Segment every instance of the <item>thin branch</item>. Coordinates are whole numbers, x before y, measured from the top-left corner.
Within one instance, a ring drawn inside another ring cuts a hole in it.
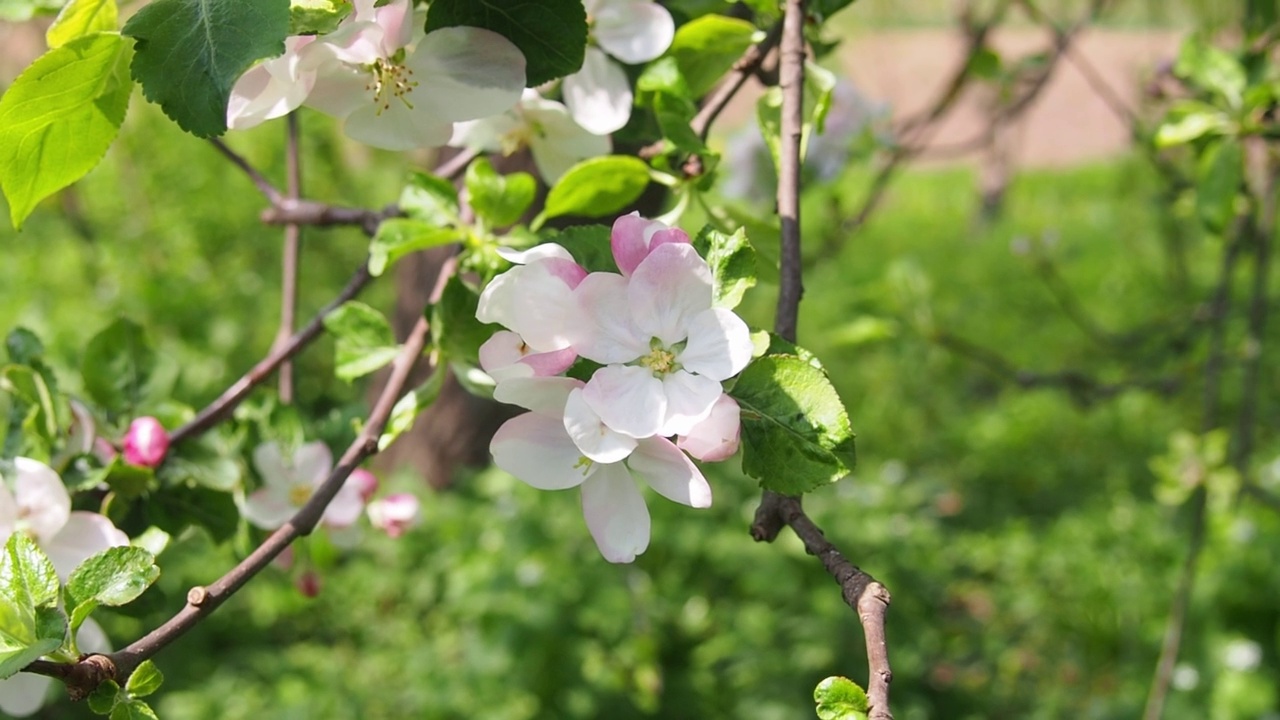
[[[297,287],[299,267],[300,241],[300,226],[294,222],[285,225],[282,253],[281,313],[280,326],[273,350],[284,345],[292,335],[295,327],[298,295]],[[299,144],[299,120],[296,111],[287,115],[286,158],[287,177],[286,196],[289,201],[296,201],[300,196],[301,174]],[[293,363],[286,359],[279,368],[279,398],[283,404],[293,404]]]
[[[219,138],[210,138],[210,143],[248,176],[257,188],[273,205],[279,203],[283,198],[282,193],[243,157],[234,151]]]
[[[319,336],[323,329],[323,319],[345,302],[355,297],[372,278],[366,264],[362,264],[344,288],[335,299],[321,309],[305,327],[291,337],[287,343],[276,348],[219,396],[213,403],[203,409],[189,422],[175,430],[170,436],[171,442],[176,444],[205,432],[230,414],[254,387],[266,381],[283,362],[299,352]]]
[[[94,665],[92,671],[58,670],[65,683],[79,677],[87,681],[111,678],[123,684],[137,666],[180,637],[208,616],[266,566],[296,539],[311,533],[322,517],[325,509],[354,469],[366,459],[378,452],[378,442],[394,406],[405,389],[411,370],[423,352],[429,331],[427,320],[423,316],[417,322],[393,363],[390,377],[369,415],[363,430],[342,455],[334,469],[306,503],[291,519],[273,533],[245,559],[209,586],[191,588],[187,595],[187,604],[169,620],[120,651],[103,655],[88,655],[74,665]],[[68,685],[73,696],[83,697],[93,690],[96,684]],[[43,664],[28,667],[33,672],[51,674]]]
[[[260,215],[262,222],[272,225],[282,225],[293,224],[320,227],[349,226],[359,226],[366,235],[371,237],[376,234],[378,226],[386,219],[403,216],[402,211],[395,205],[389,205],[380,212],[364,208],[355,208],[336,206],[314,201],[282,199],[279,203],[266,208]]]
[[[474,149],[467,149],[460,152],[444,162],[432,171],[433,174],[446,179],[452,180],[462,173],[471,162],[481,155],[481,151]]]
[[[777,193],[777,209],[780,220],[780,276],[775,325],[775,332],[792,343],[796,341],[799,304],[803,295],[800,223],[801,157],[801,144],[804,118],[803,107],[805,44],[803,29],[805,13],[803,0],[789,0],[786,5],[780,51],[780,86],[782,94],[779,170]]]

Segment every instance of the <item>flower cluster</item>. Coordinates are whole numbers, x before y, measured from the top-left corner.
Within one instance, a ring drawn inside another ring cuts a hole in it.
[[[713,273],[682,231],[632,214],[617,219],[611,233],[611,248],[620,273],[586,272],[563,247],[548,243],[524,252],[503,252],[516,266],[491,281],[480,297],[477,318],[504,326],[480,348],[481,365],[496,381],[495,398],[531,410],[503,424],[490,446],[496,465],[536,488],[551,490],[581,486],[584,516],[601,553],[611,562],[630,562],[648,547],[649,512],[633,478],[640,479],[666,498],[698,509],[710,506],[712,493],[705,478],[687,455],[706,461],[724,460],[738,449],[739,407],[723,390],[722,382],[741,372],[753,355],[747,325],[730,310],[713,306]],[[586,382],[561,375],[580,357],[600,365]]]
[[[354,0],[354,11],[333,33],[317,36],[294,36],[287,39],[285,54],[257,65],[240,77],[233,88],[227,113],[227,126],[241,130],[286,114],[304,104],[343,120],[346,135],[372,146],[395,150],[444,145],[451,137],[454,122],[479,118],[502,112],[516,103],[525,84],[525,57],[509,40],[491,31],[470,27],[441,28],[425,35],[416,31],[412,0],[396,0],[377,7],[374,0]]]

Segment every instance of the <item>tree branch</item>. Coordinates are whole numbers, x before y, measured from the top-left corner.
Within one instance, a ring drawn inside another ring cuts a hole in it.
[[[284,345],[292,335],[295,327],[298,295],[297,288],[300,247],[300,226],[294,222],[285,225],[282,253],[281,313],[280,327],[272,350]],[[300,196],[301,175],[299,145],[299,121],[297,111],[287,115],[286,146],[286,161],[287,175],[286,198],[295,202]],[[279,396],[282,403],[290,405],[293,401],[293,363],[286,359],[279,368]]]
[[[218,137],[210,138],[210,143],[248,176],[257,188],[271,204],[278,204],[283,198],[282,193],[243,157],[234,151]]]

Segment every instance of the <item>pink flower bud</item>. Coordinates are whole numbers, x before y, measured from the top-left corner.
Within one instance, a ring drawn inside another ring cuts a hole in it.
[[[396,493],[372,502],[367,506],[367,513],[373,526],[385,532],[392,538],[397,538],[420,520],[420,503],[414,495],[406,493]]]
[[[153,417],[141,417],[133,420],[123,442],[123,452],[125,460],[130,464],[154,468],[162,463],[169,447],[169,436],[160,422]]]
[[[357,468],[351,474],[346,482],[348,485],[352,485],[357,488],[362,500],[367,503],[376,492],[379,486],[379,482],[376,476],[371,472],[362,468]]]
[[[306,597],[311,598],[317,597],[321,589],[321,583],[319,575],[314,570],[308,570],[299,575],[295,581],[295,585],[300,593]]]

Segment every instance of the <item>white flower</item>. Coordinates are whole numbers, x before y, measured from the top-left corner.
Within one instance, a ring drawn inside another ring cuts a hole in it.
[[[26,717],[32,715],[42,707],[54,679],[45,676],[21,672],[6,679],[0,681],[0,712],[12,717]],[[91,618],[87,618],[76,632],[76,645],[82,653],[109,653],[112,649],[108,638],[100,626]]]
[[[536,378],[512,380],[508,389],[518,388],[519,399],[535,410],[507,421],[497,432],[490,446],[496,465],[537,489],[558,490],[581,486],[583,511],[589,530],[602,555],[611,563],[631,562],[649,546],[650,520],[646,504],[634,480],[640,479],[666,498],[698,509],[711,506],[711,489],[700,471],[672,442],[658,436],[635,441],[632,449],[616,462],[597,462],[589,458],[568,433],[565,406],[581,389],[582,382],[565,378]]]
[[[572,166],[586,159],[609,154],[612,144],[608,137],[591,133],[576,123],[562,103],[542,98],[534,89],[526,89],[519,104],[504,113],[479,120],[456,123],[449,145],[508,155],[528,146],[538,171],[548,185],[552,185]]]
[[[13,532],[24,532],[30,534],[52,562],[60,578],[65,580],[81,562],[110,547],[128,545],[128,537],[103,515],[84,511],[71,511],[70,497],[62,481],[54,470],[39,461],[19,456],[13,460],[15,471],[11,486],[0,481],[0,543],[5,542]]]
[[[392,538],[397,538],[420,521],[420,504],[416,496],[408,493],[395,493],[373,501],[367,506],[367,514],[373,526],[383,531]]]
[[[576,73],[565,78],[562,85],[563,97],[577,123],[595,134],[606,135],[621,129],[629,119],[634,98],[623,68],[613,61],[609,56],[628,64],[644,63],[661,56],[671,44],[675,31],[673,18],[666,9],[650,0],[584,0],[589,20],[591,37],[596,44],[586,47],[583,67]]]
[[[244,501],[242,511],[248,521],[258,527],[269,530],[279,528],[306,503],[314,492],[328,478],[333,465],[331,452],[323,442],[315,442],[301,445],[287,461],[278,443],[271,441],[258,446],[253,453],[254,464],[263,482],[263,486],[249,495]],[[338,529],[349,527],[358,519],[363,509],[361,493],[362,483],[348,478],[328,506],[322,518],[322,523],[328,527]]]
[[[345,120],[344,130],[349,137],[380,148],[398,150],[441,145],[449,140],[454,122],[488,116],[506,110],[518,100],[525,81],[525,58],[513,44],[497,33],[473,27],[453,27],[436,30],[413,42],[415,24],[410,0],[396,0],[377,8],[372,0],[356,0],[354,13],[336,30],[311,42],[291,38],[285,55],[252,69],[236,83],[228,110],[228,127],[241,128],[287,113],[302,103]]]
[[[740,408],[734,399],[727,394],[722,394],[713,406],[709,415],[697,424],[687,433],[680,436],[677,440],[677,446],[693,457],[706,462],[716,462],[724,460],[731,456],[737,451],[740,441]]]

